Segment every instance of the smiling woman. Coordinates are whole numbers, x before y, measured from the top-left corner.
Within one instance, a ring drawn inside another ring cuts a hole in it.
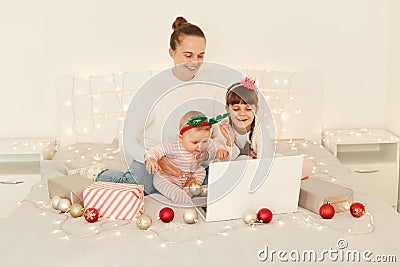
[[[173,74],[179,79],[183,81],[187,81],[192,80],[204,59],[206,44],[206,39],[202,30],[197,26],[188,22],[182,17],[178,17],[173,24],[172,27],[174,31],[171,35],[169,53],[174,62]]]
[[[154,192],[153,181],[153,175],[147,172],[143,161],[146,153],[144,142],[144,131],[146,134],[146,140],[157,140],[152,143],[161,143],[156,137],[163,126],[158,124],[152,120],[153,116],[148,117],[153,105],[158,100],[154,98],[153,92],[158,88],[163,86],[163,93],[185,82],[192,81],[200,68],[204,59],[206,44],[206,39],[202,30],[197,26],[188,22],[184,17],[177,17],[172,26],[173,32],[170,38],[170,44],[169,53],[175,66],[170,70],[165,71],[161,74],[145,83],[142,88],[146,88],[137,94],[137,99],[141,99],[137,104],[134,99],[127,112],[125,120],[133,123],[125,123],[124,133],[124,147],[130,148],[126,155],[126,162],[132,162],[127,172],[123,172],[115,170],[105,170],[99,174],[97,180],[102,181],[126,183],[137,183],[143,185],[146,193],[150,194]],[[160,168],[166,173],[176,176],[181,176],[180,170],[173,165],[164,157],[158,161]],[[149,107],[143,107],[144,102]],[[128,131],[129,136],[125,135]]]

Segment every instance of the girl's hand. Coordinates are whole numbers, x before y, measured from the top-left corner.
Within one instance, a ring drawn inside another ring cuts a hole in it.
[[[257,159],[257,154],[251,147],[250,152],[250,157],[254,158],[252,159]]]
[[[153,174],[159,171],[160,169],[160,167],[156,160],[152,158],[148,159],[145,163],[146,169],[149,174]]]
[[[221,132],[225,138],[226,140],[226,145],[232,147],[235,141],[235,135],[234,131],[232,127],[229,123],[229,121],[230,120],[226,119],[222,121],[221,122],[219,125]]]
[[[170,162],[167,157],[162,157],[158,162],[158,164],[161,170],[167,174],[173,176],[178,177],[182,176],[181,170],[179,169]]]
[[[228,152],[225,148],[222,148],[218,149],[216,153],[216,157],[221,160],[222,160],[228,157],[229,153]]]

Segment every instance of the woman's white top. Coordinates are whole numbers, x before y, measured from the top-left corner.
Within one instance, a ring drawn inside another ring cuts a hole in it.
[[[227,88],[233,83],[241,79],[241,73],[233,71],[226,75],[226,69],[216,69],[214,65],[208,68],[203,65],[194,79],[188,82],[182,82],[175,77],[172,72],[172,68],[164,71],[150,78],[140,89],[134,97],[127,111],[124,127],[123,138],[123,145],[127,164],[130,164],[133,159],[143,163],[146,150],[164,142],[175,139],[179,132],[179,123],[182,116],[187,112],[192,110],[201,111],[206,115],[212,117],[225,112],[225,96]]]

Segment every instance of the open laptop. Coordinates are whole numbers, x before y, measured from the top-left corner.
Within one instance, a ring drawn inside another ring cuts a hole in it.
[[[208,178],[208,193],[207,197],[196,197],[191,200],[202,218],[207,222],[234,219],[242,218],[243,212],[248,209],[253,209],[257,211],[262,208],[268,208],[275,214],[292,212],[297,211],[303,161],[303,155],[291,156],[239,161],[221,162],[217,162],[210,164]]]

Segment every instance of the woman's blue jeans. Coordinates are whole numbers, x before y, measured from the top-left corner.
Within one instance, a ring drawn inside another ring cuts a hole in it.
[[[96,180],[97,181],[123,183],[137,184],[144,185],[145,194],[151,194],[156,192],[153,185],[153,175],[148,173],[144,164],[137,161],[133,160],[127,172],[122,172],[122,171],[106,169],[99,174]],[[207,184],[208,180],[208,166],[206,169],[206,176],[204,180],[203,184]]]

